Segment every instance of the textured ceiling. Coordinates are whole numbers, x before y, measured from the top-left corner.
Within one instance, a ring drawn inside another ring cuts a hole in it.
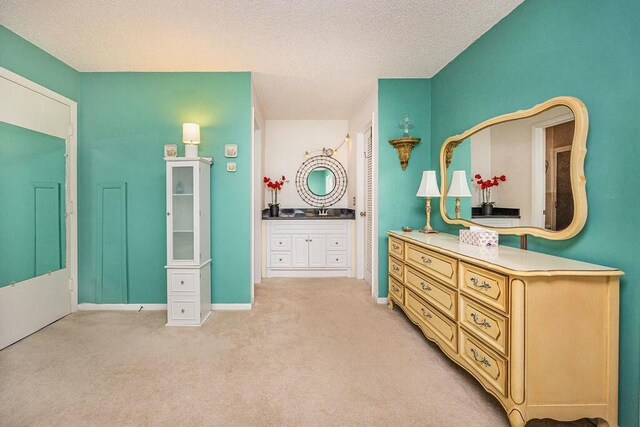
[[[76,69],[84,71],[254,71],[254,83],[265,117],[269,119],[348,119],[379,77],[431,77],[524,0],[517,0],[243,0],[0,0],[0,23]]]

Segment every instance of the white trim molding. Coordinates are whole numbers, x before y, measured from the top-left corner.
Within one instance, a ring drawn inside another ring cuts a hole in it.
[[[133,304],[104,304],[86,303],[78,304],[78,310],[81,311],[159,311],[167,309],[167,304],[147,304],[143,303]]]
[[[376,297],[376,303],[379,304],[387,304],[388,302],[388,298],[382,298],[378,297],[377,299]]]
[[[212,310],[227,311],[233,311],[252,310],[252,304],[250,303],[212,303]]]

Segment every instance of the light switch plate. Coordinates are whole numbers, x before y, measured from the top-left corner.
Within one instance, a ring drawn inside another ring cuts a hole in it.
[[[236,170],[236,162],[227,162],[226,167],[227,171],[230,172],[235,172]]]

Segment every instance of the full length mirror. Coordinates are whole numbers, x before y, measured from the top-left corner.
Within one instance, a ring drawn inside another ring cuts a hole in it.
[[[64,201],[65,197],[65,140],[10,124],[0,122],[0,213],[0,286],[18,282],[50,272],[65,268],[66,256]]]
[[[529,234],[552,239],[565,239],[577,234],[583,226],[586,219],[587,209],[584,170],[584,161],[588,123],[587,111],[580,100],[569,97],[558,97],[524,111],[520,111],[491,119],[445,141],[441,153],[441,174],[443,195],[447,194],[454,171],[464,171],[469,189],[468,195],[460,198],[460,211],[456,213],[454,197],[441,197],[441,212],[446,222],[467,225],[481,225],[506,234]]]

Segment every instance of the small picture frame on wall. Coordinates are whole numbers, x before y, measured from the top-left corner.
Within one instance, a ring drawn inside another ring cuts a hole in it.
[[[164,145],[164,157],[176,157],[177,155],[177,144],[168,144]]]
[[[237,144],[226,144],[225,147],[225,157],[229,158],[233,158],[237,157],[238,153],[238,149]]]
[[[226,167],[227,171],[230,172],[235,172],[236,170],[236,163],[234,162],[227,162]]]

